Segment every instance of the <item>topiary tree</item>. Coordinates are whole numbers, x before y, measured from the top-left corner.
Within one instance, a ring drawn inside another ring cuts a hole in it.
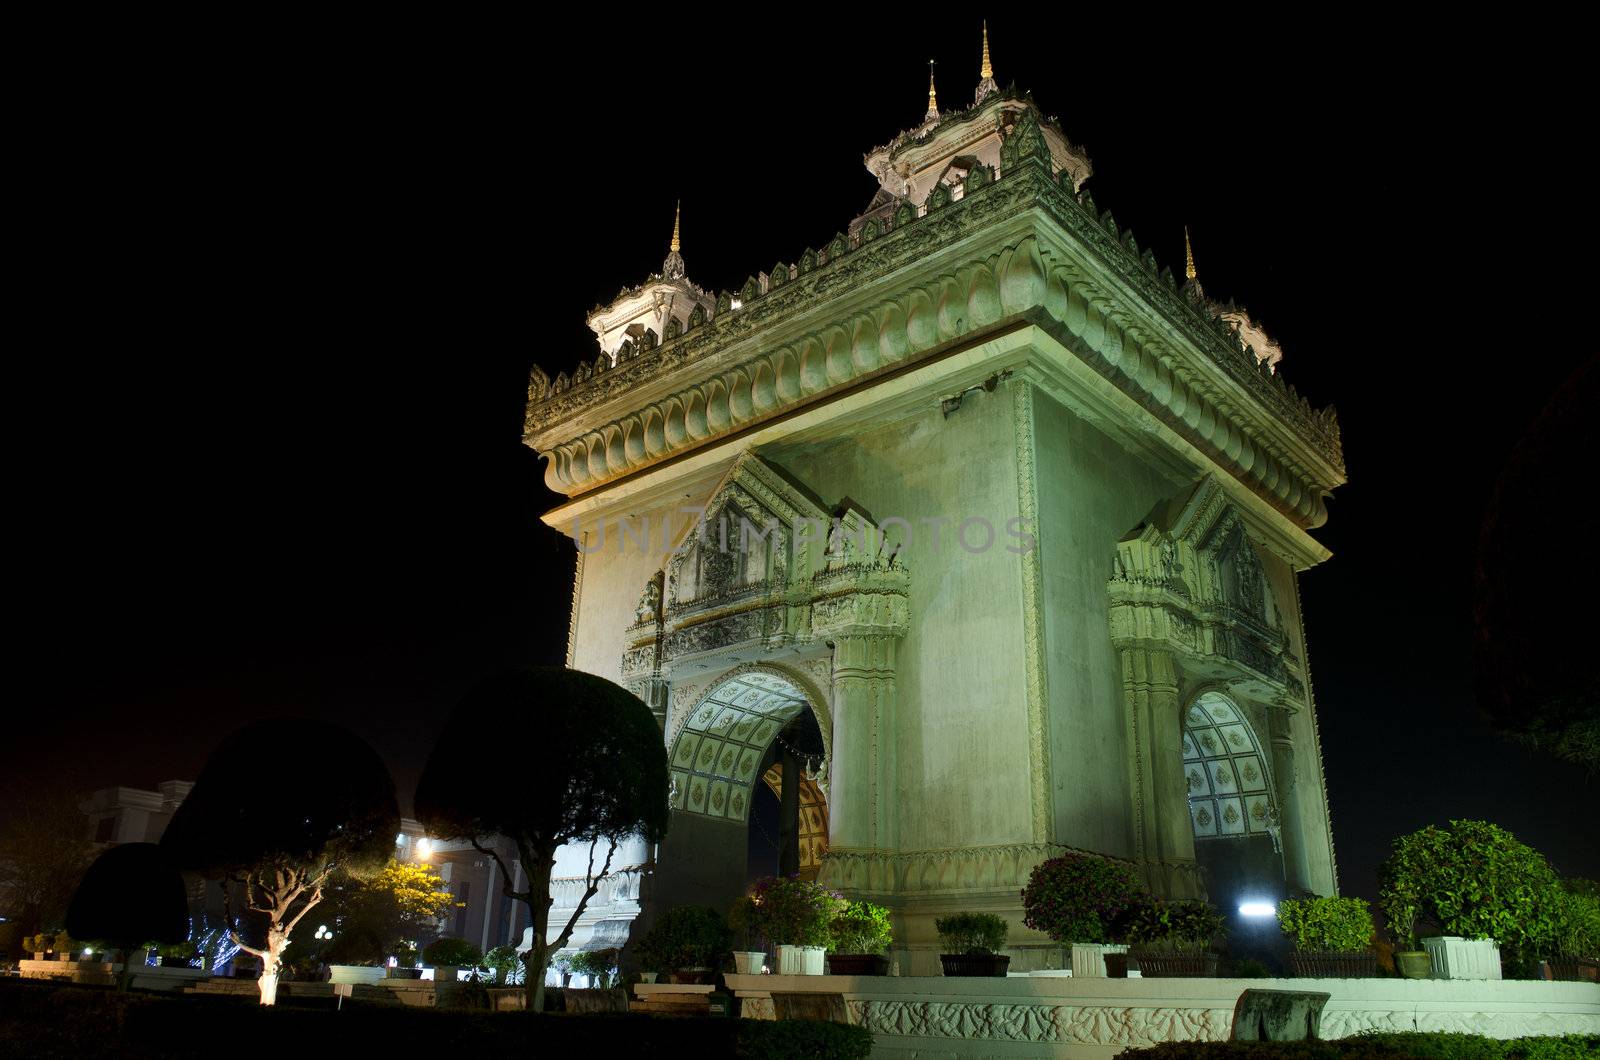
[[[1417,920],[1438,922],[1444,934],[1473,939],[1494,938],[1508,954],[1525,961],[1549,941],[1553,931],[1548,896],[1557,878],[1544,857],[1503,829],[1483,820],[1454,820],[1447,829],[1430,826],[1394,840],[1390,856],[1379,868],[1379,904],[1397,941],[1414,946]]]
[[[117,989],[126,990],[135,948],[143,950],[149,942],[172,944],[186,941],[190,925],[186,891],[181,874],[161,847],[150,843],[126,843],[107,850],[88,868],[66,911],[66,931],[74,937],[103,940],[120,952],[123,967]]]
[[[601,677],[563,668],[531,667],[505,671],[482,682],[460,702],[435,746],[417,788],[414,802],[416,814],[431,834],[444,838],[469,838],[480,852],[495,858],[506,882],[504,894],[528,904],[532,929],[525,985],[529,1011],[543,1010],[544,974],[551,953],[565,947],[580,916],[608,873],[619,842],[636,834],[651,843],[660,841],[668,825],[668,765],[662,733],[642,700]],[[590,849],[584,889],[571,915],[554,940],[549,939],[550,880],[558,849],[568,844],[587,844]],[[525,718],[538,761],[523,770],[483,769],[482,718]],[[515,876],[496,850],[481,841],[498,834],[512,840],[528,882],[525,890],[514,889]],[[599,871],[595,872],[596,852],[605,848]]]
[[[464,939],[446,936],[435,940],[422,950],[422,960],[428,966],[475,967],[484,955],[479,947]]]
[[[393,782],[386,766],[368,744],[342,726],[308,719],[251,722],[224,740],[213,753],[163,835],[162,843],[180,867],[226,883],[228,927],[238,947],[261,958],[260,997],[262,1005],[274,1005],[284,952],[298,923],[321,901],[330,878],[341,872],[358,877],[380,871],[391,857],[400,820]],[[311,751],[327,766],[318,770],[315,783],[287,782],[275,770],[290,748]],[[260,932],[246,939],[233,913],[233,901],[241,896],[246,912],[260,917]]]
[[[1100,943],[1111,941],[1117,925],[1127,911],[1145,891],[1136,870],[1129,864],[1094,855],[1072,853],[1047,860],[1034,869],[1022,894],[1025,925],[1044,932],[1059,943]]]

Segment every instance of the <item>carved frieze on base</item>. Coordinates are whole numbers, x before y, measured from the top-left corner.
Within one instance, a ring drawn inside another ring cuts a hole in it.
[[[853,1000],[847,1003],[853,1022],[877,1034],[911,1036],[1116,1046],[1146,1045],[1164,1041],[1195,1040],[1216,1041],[1229,1039],[1233,1012],[1231,1008],[1204,1009],[976,1003],[910,1000],[905,1001]]]
[[[949,892],[970,892],[1022,888],[1036,865],[1065,851],[1065,847],[1047,844],[1010,844],[1004,845],[910,851],[858,850],[834,848],[825,855],[820,879],[831,886],[855,892],[909,895]]]

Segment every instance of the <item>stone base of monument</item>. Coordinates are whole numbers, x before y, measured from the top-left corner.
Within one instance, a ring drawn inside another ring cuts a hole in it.
[[[1368,1031],[1446,1031],[1504,1037],[1600,1032],[1600,984],[1526,980],[1490,982],[1387,979],[1235,979],[1213,978],[1128,979],[1027,976],[980,978],[729,975],[724,980],[739,999],[744,1018],[775,1019],[781,995],[833,995],[842,1000],[845,1021],[868,1028],[875,1036],[874,1057],[970,1056],[1112,1058],[1124,1049],[1170,1041],[1223,1041],[1231,1038],[1236,1006],[1245,991],[1270,990],[1329,995],[1320,1015],[1318,1033],[1329,1040]]]

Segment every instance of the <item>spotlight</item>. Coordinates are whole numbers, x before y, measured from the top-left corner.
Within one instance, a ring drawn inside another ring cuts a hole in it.
[[[1275,916],[1276,912],[1275,904],[1271,902],[1253,901],[1241,903],[1238,908],[1240,915],[1247,917],[1270,917]]]

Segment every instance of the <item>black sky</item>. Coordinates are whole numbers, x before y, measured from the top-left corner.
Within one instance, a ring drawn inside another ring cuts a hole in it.
[[[193,775],[216,738],[247,717],[289,711],[343,719],[376,743],[407,792],[446,711],[476,676],[507,660],[560,661],[565,641],[572,552],[535,517],[555,502],[518,434],[527,367],[535,359],[553,374],[594,353],[584,314],[661,264],[675,200],[682,198],[687,269],[702,286],[725,289],[827,240],[865,206],[876,187],[860,156],[921,119],[930,56],[945,104],[968,101],[977,79],[978,13],[874,24],[812,8],[778,28],[736,17],[640,26],[618,11],[554,33],[523,26],[277,27],[203,52],[166,44],[133,60],[104,38],[66,45],[29,121],[20,212],[36,231],[8,358],[13,371],[18,686],[7,770],[136,785]],[[1257,40],[1197,20],[1156,39],[1148,28],[994,14],[990,30],[998,78],[1026,87],[1093,158],[1095,199],[1176,269],[1187,223],[1207,293],[1246,304],[1286,349],[1285,376],[1316,403],[1339,407],[1350,475],[1318,536],[1336,555],[1302,585],[1344,887],[1364,894],[1390,837],[1434,820],[1487,816],[1547,851],[1566,872],[1600,875],[1582,775],[1490,737],[1474,710],[1470,651],[1473,551],[1497,469],[1551,394],[1595,349],[1589,312],[1597,229],[1583,171],[1581,66],[1565,62],[1558,27],[1538,42],[1489,41],[1361,23],[1263,27]],[[537,742],[533,718],[486,719],[485,768],[528,768]],[[1568,466],[1581,502],[1594,485],[1587,458]],[[315,748],[289,747],[287,762],[320,769]]]

